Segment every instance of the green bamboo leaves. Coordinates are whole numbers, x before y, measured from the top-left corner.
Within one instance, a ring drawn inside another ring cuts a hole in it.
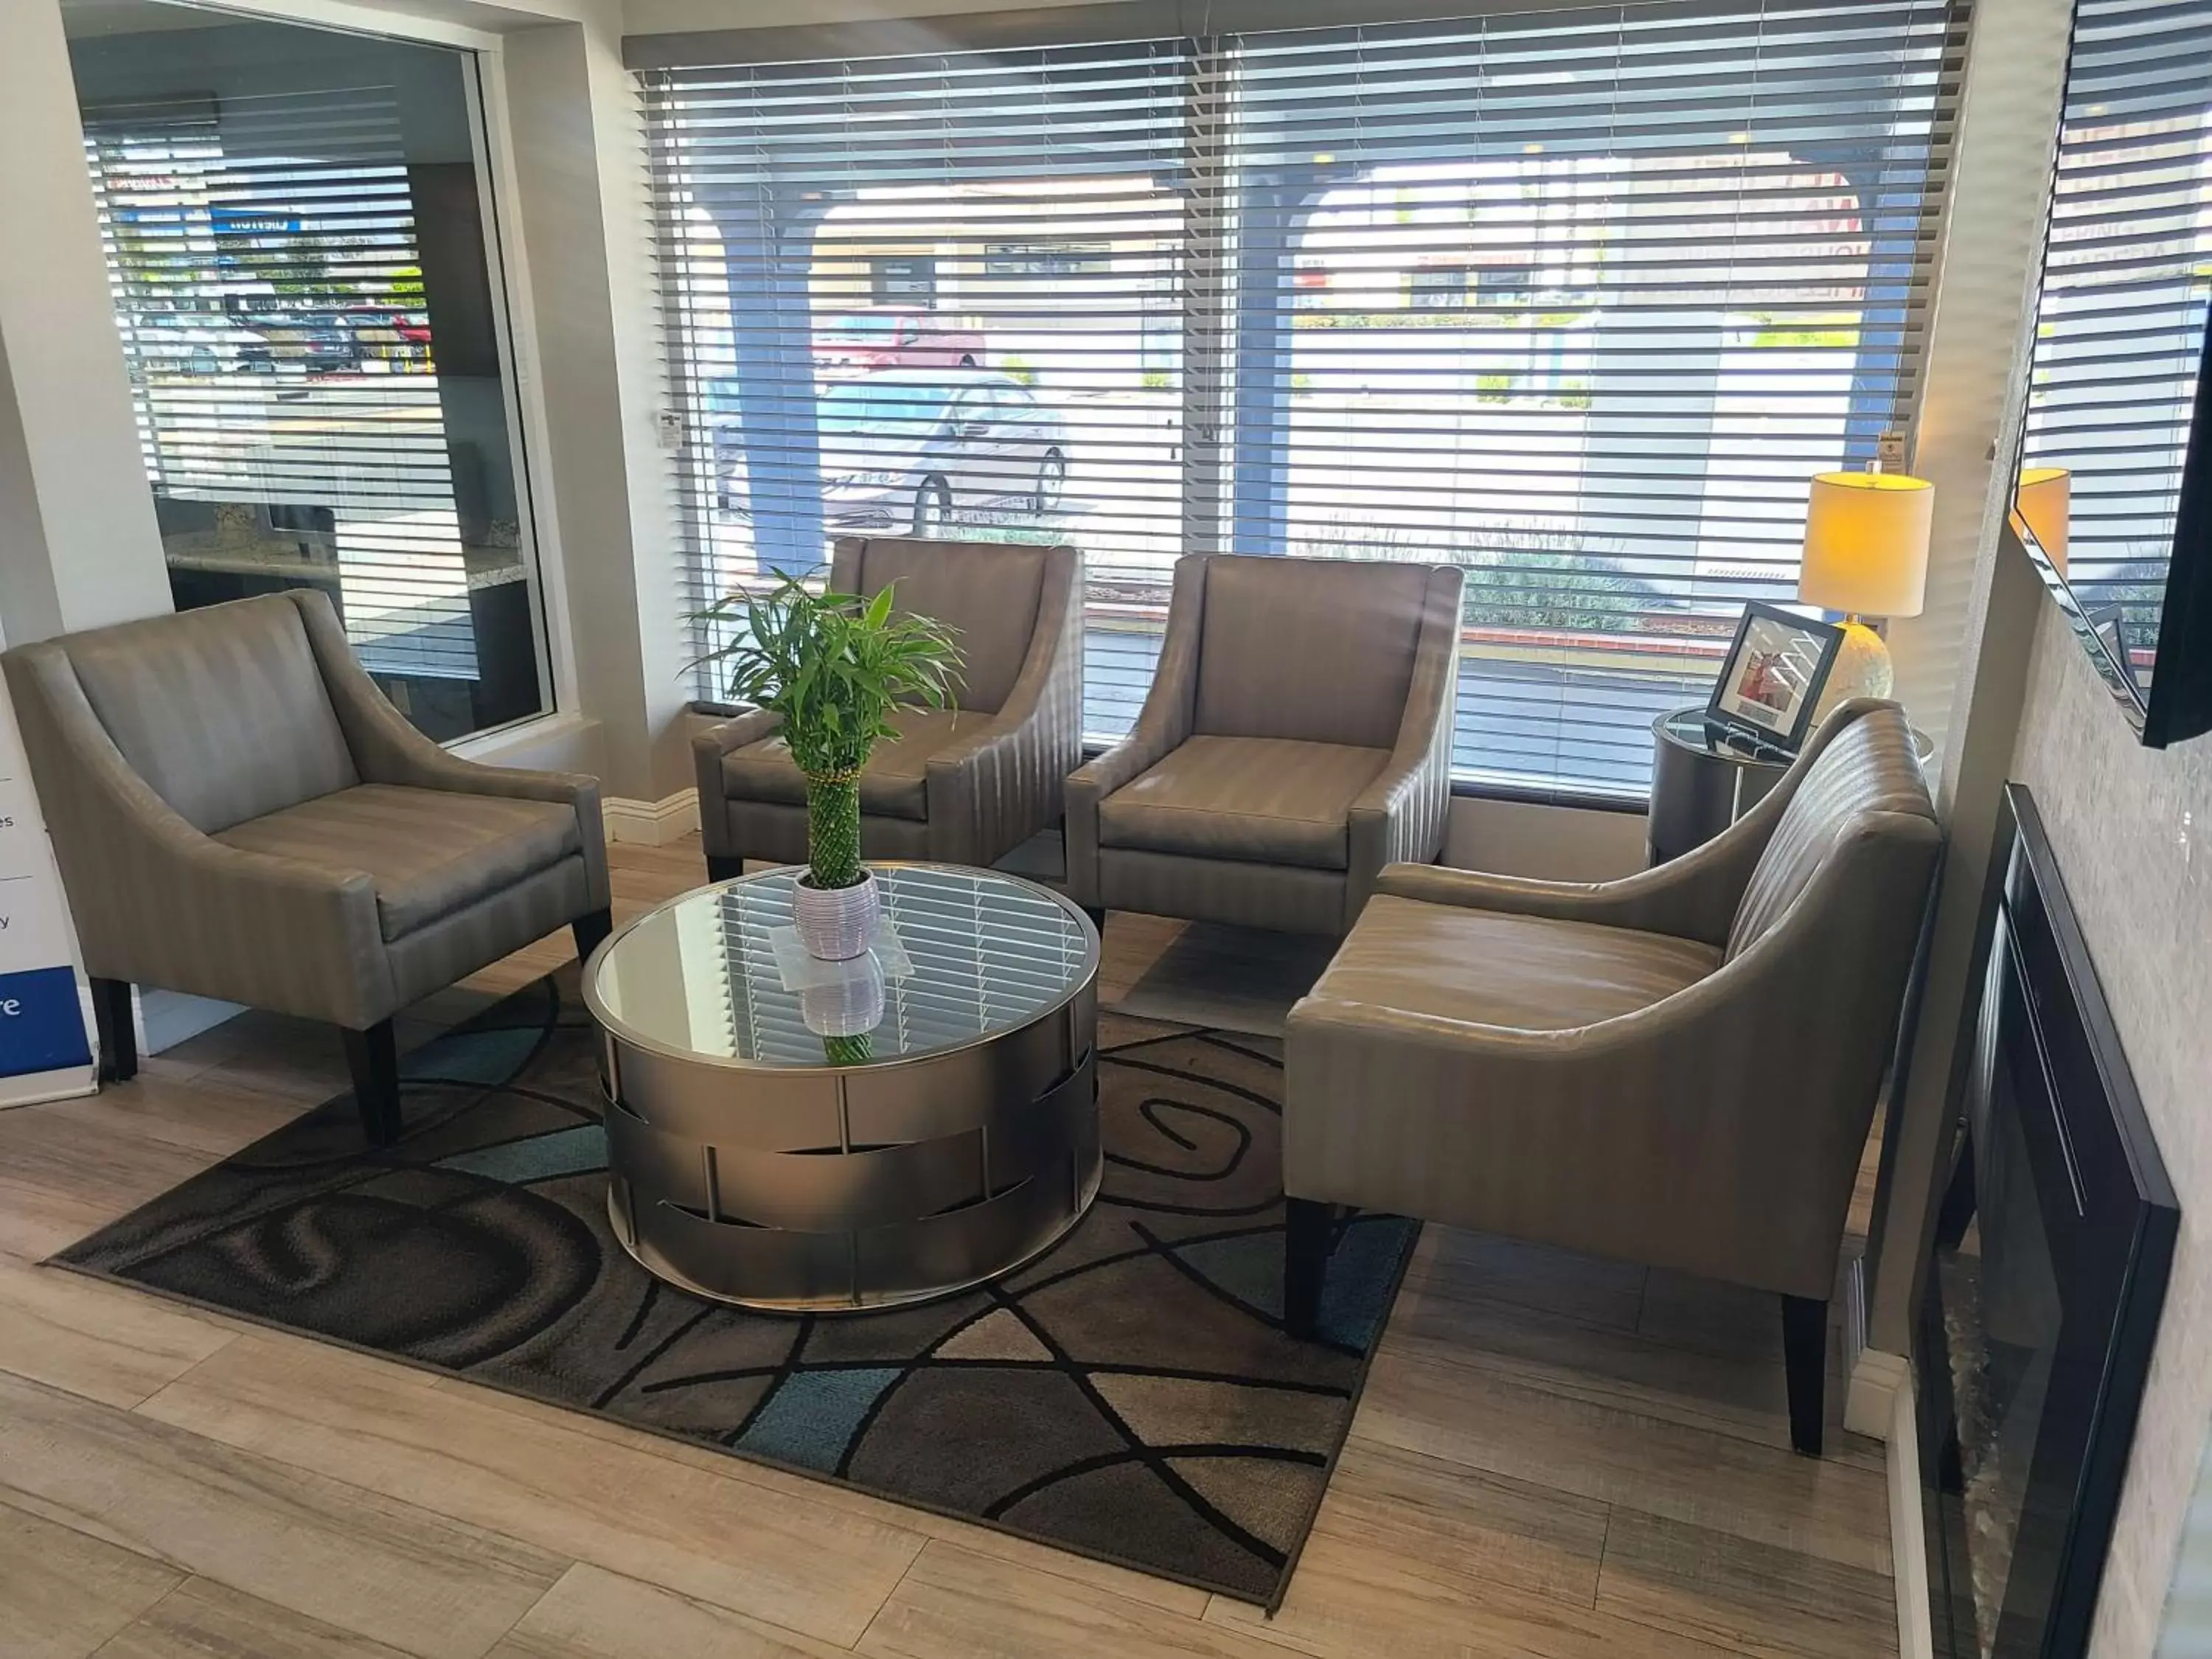
[[[929,617],[894,612],[894,588],[888,585],[868,600],[854,594],[813,591],[799,578],[786,578],[767,593],[732,593],[699,615],[699,620],[738,629],[736,638],[701,659],[723,668],[730,696],[781,715],[781,735],[809,783],[811,874],[817,888],[850,887],[860,879],[858,793],[853,782],[878,740],[898,736],[889,715],[900,703],[953,708],[963,660],[951,629]]]

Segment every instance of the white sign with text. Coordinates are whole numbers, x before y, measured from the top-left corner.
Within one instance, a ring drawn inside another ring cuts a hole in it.
[[[92,1065],[64,900],[4,688],[0,688],[0,1106],[88,1092],[94,1087]]]

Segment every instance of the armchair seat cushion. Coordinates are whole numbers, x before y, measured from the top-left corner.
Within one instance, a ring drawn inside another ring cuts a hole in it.
[[[1380,894],[1373,896],[1311,994],[1313,1002],[1382,1007],[1491,1027],[1530,1031],[1565,1030],[1587,1026],[1649,1006],[1708,975],[1721,964],[1722,950],[1698,941],[1579,921],[1486,911]]]
[[[1334,870],[1347,868],[1349,808],[1390,759],[1386,750],[1291,739],[1198,735],[1191,738],[1100,804],[1099,845],[1110,848]]]
[[[926,821],[928,817],[925,775],[930,757],[988,721],[989,716],[973,710],[955,711],[923,708],[901,708],[892,712],[891,723],[902,733],[897,741],[878,741],[858,781],[861,810],[866,815]],[[722,775],[726,799],[804,805],[806,801],[806,782],[780,735],[740,747],[722,758]]]
[[[363,785],[340,790],[235,825],[214,839],[241,850],[288,859],[331,872],[365,872],[374,882],[381,932],[387,941],[396,940],[583,852],[576,811],[566,804],[387,785]]]

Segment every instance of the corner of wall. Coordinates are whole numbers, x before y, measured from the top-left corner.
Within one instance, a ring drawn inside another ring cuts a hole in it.
[[[1990,0],[1978,9],[1970,51],[1935,311],[1922,428],[1925,472],[1937,474],[1940,556],[1931,562],[1929,626],[1900,625],[1896,645],[1903,695],[1941,704],[1942,768],[1937,794],[1948,834],[1917,1018],[1885,1131],[1893,1139],[1869,1249],[1872,1278],[1869,1342],[1878,1350],[1909,1352],[1911,1311],[1971,981],[1988,854],[2011,755],[2040,583],[2002,529],[2009,485],[1996,458],[2010,453],[2021,416],[2032,294],[2041,252],[2065,70],[2068,0]]]
[[[657,429],[662,385],[636,90],[621,60],[620,6],[603,0],[582,21],[520,30],[504,37],[507,103],[533,334],[526,349],[538,380],[546,453],[538,471],[560,544],[561,616],[565,619],[576,710],[602,724],[609,793],[626,799],[657,801],[689,776],[689,760],[679,721],[688,695],[681,676],[685,651],[674,596],[681,591],[678,545]]]
[[[0,8],[0,218],[12,233],[0,240],[0,535],[6,538],[0,593],[8,636],[16,643],[169,611],[170,589],[108,284],[69,52],[57,0],[12,0]]]

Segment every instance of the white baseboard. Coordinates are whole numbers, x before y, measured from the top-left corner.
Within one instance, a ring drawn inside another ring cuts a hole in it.
[[[1908,1365],[1901,1382],[1893,1391],[1887,1433],[1887,1466],[1895,1605],[1897,1611],[1899,1659],[1933,1659],[1933,1641],[1917,1442],[1915,1393]]]
[[[602,801],[602,814],[607,838],[611,842],[653,846],[669,845],[695,832],[700,828],[696,792],[688,789],[655,801],[611,797]]]
[[[1910,1368],[1904,1357],[1869,1347],[1860,1352],[1849,1373],[1844,1423],[1848,1431],[1886,1441],[1893,1432],[1894,1396],[1910,1387]]]
[[[1860,1257],[1846,1265],[1842,1288],[1842,1325],[1844,1374],[1848,1380],[1844,1425],[1849,1431],[1878,1440],[1887,1440],[1891,1430],[1893,1392],[1907,1381],[1908,1369],[1904,1357],[1869,1347],[1868,1340],[1868,1300],[1864,1261]]]

